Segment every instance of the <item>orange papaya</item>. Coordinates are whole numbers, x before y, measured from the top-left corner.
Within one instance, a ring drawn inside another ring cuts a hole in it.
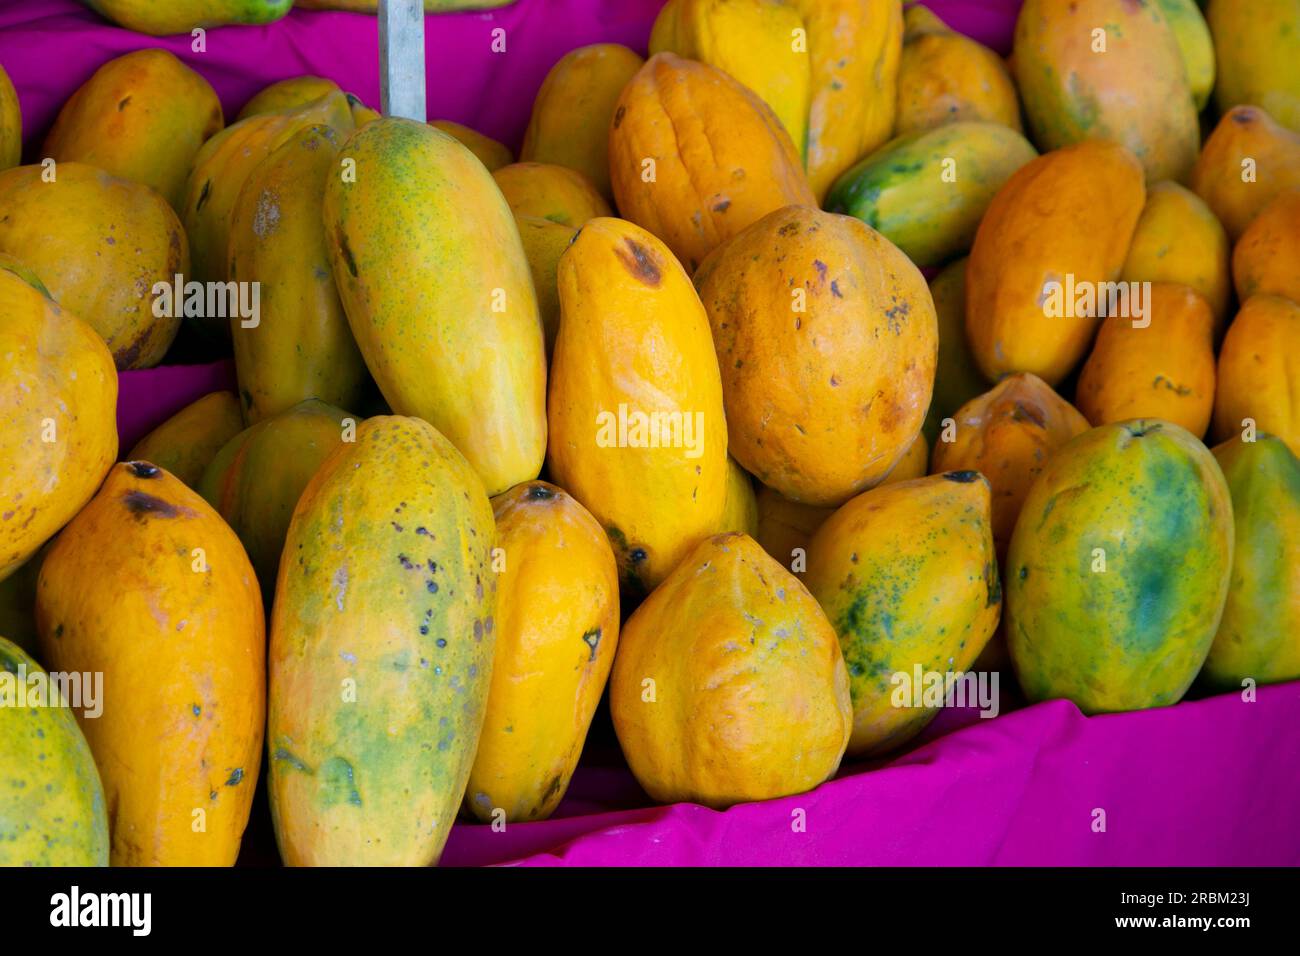
[[[1220,441],[1238,434],[1266,431],[1280,437],[1296,455],[1300,455],[1300,393],[1295,386],[1300,380],[1300,304],[1279,296],[1259,294],[1246,301],[1229,327],[1219,354],[1213,419],[1214,433]]]
[[[1264,109],[1256,106],[1236,106],[1223,115],[1206,141],[1192,173],[1190,185],[1222,223],[1231,241],[1235,243],[1256,216],[1280,193],[1300,186],[1300,133],[1279,125]]]
[[[1257,293],[1282,296],[1300,304],[1300,186],[1281,193],[1267,205],[1245,230],[1234,248],[1232,258],[1232,273],[1239,301],[1244,302]]]
[[[563,166],[533,162],[520,162],[501,167],[493,172],[492,176],[514,215],[540,218],[577,228],[591,218],[612,215],[610,207],[589,180],[580,172]]]
[[[430,125],[455,138],[468,148],[491,173],[514,162],[510,149],[503,144],[471,128],[449,120],[431,120]]]
[[[278,113],[299,108],[341,88],[333,81],[319,76],[303,75],[278,81],[266,86],[245,103],[235,118],[236,123],[251,116],[272,113]]]
[[[807,551],[809,543],[818,528],[836,509],[832,506],[813,506],[790,500],[765,485],[760,485],[756,495],[758,522],[756,539],[769,555],[795,573],[802,573],[806,568]]]

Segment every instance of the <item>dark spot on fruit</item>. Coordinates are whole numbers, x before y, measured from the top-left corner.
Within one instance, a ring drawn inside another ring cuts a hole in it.
[[[392,526],[394,530],[400,533],[404,530],[402,525],[395,522],[391,522]]]
[[[837,280],[832,280],[830,287],[832,293],[835,297],[839,298],[843,298],[838,286]]]
[[[399,562],[404,569],[409,570],[414,569],[415,566],[404,553],[397,556]]]
[[[430,532],[423,526],[417,526],[415,533],[418,535],[430,536]]]
[[[582,639],[590,647],[590,652],[588,662],[595,662],[598,646],[602,635],[601,628],[596,627],[583,634]]]
[[[658,265],[649,251],[637,241],[631,238],[627,238],[624,243],[626,250],[616,247],[616,254],[628,269],[631,274],[645,284],[654,287],[660,284],[662,276]]]
[[[196,212],[201,211],[210,197],[212,183],[211,178],[205,181],[195,207]]]
[[[175,506],[156,497],[140,491],[133,490],[125,493],[122,497],[122,501],[129,512],[140,521],[144,521],[148,517],[175,518],[180,512]]]
[[[161,469],[151,463],[144,461],[134,461],[127,463],[127,468],[134,477],[145,479],[151,479],[158,478],[161,474]]]
[[[943,477],[947,480],[957,483],[972,483],[980,478],[980,472],[973,470],[965,470],[961,471],[952,471],[944,473]]]
[[[1000,604],[1002,597],[1000,579],[997,565],[995,561],[987,561],[984,566],[984,578],[986,586],[986,607],[992,607]]]
[[[340,253],[344,260],[349,273],[354,278],[358,277],[358,270],[355,259],[348,243],[347,238],[341,227],[337,232],[336,239]]]
[[[1022,566],[1019,570],[1018,575],[1020,580],[1022,581],[1027,579],[1029,573],[1027,567]]]
[[[1036,426],[1040,428],[1046,428],[1047,424],[1046,419],[1041,409],[1026,406],[1018,401],[1015,404],[1012,415],[1013,420],[1019,422],[1031,422]]]
[[[633,564],[643,562],[647,557],[647,552],[642,548],[635,548],[630,552],[629,556]]]
[[[824,280],[827,273],[828,268],[825,263],[820,260],[814,260],[813,264],[817,271],[820,277]]]
[[[617,109],[613,121],[613,128],[616,129],[620,126],[626,112],[626,107],[621,105]]]
[[[553,498],[554,494],[549,488],[542,484],[538,483],[530,486],[527,491],[526,497],[531,500],[548,500]]]
[[[426,590],[432,594],[437,594],[439,590],[438,583],[430,579],[426,581]]]
[[[232,771],[230,776],[226,782],[225,786],[236,786],[242,781],[244,774],[243,768],[237,768]]]
[[[799,231],[798,223],[793,221],[787,223],[778,229],[778,235],[783,236],[789,236]]]
[[[714,212],[723,213],[728,209],[731,204],[730,199],[722,199],[713,206],[712,208]]]

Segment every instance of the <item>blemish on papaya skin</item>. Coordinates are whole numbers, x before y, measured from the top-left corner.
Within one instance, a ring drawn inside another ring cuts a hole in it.
[[[354,278],[358,278],[358,270],[356,262],[347,240],[346,236],[340,228],[336,236],[336,240],[340,253],[344,260],[346,266],[350,275]]]
[[[712,211],[719,213],[725,213],[731,204],[730,199],[722,199],[712,207]]]
[[[1017,400],[1012,411],[1012,420],[1018,422],[1029,422],[1044,430],[1047,426],[1046,418],[1041,409],[1034,407],[1027,406]]]
[[[284,748],[277,748],[272,756],[273,760],[283,762],[287,764],[294,769],[306,773],[310,775],[314,775],[314,770],[306,765],[302,760]]]
[[[632,238],[627,238],[624,243],[627,250],[616,247],[615,253],[628,269],[630,273],[640,281],[652,287],[657,287],[661,282],[662,276],[658,266],[647,249]]]
[[[226,786],[231,787],[236,786],[242,781],[244,774],[243,768],[235,768],[231,773],[225,784]]]
[[[165,518],[174,518],[190,512],[186,509],[180,508],[152,495],[136,490],[126,491],[122,496],[123,504],[136,519],[142,522],[150,517]]]
[[[944,473],[943,477],[947,480],[957,483],[971,483],[977,480],[980,476],[979,471],[969,470],[953,471]]]
[[[196,212],[201,211],[210,197],[212,184],[212,180],[208,179],[204,183],[195,207]]]
[[[626,107],[621,105],[617,109],[613,119],[613,128],[618,129],[622,122],[626,112]]]
[[[590,651],[588,659],[588,663],[595,662],[598,648],[602,634],[601,627],[596,627],[584,633],[582,637],[583,642],[588,645]]]

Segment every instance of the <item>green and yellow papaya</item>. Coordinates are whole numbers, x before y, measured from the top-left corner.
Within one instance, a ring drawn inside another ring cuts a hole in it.
[[[126,457],[127,461],[144,460],[162,467],[192,489],[197,490],[199,481],[212,459],[223,446],[242,430],[243,424],[238,401],[233,392],[222,390],[207,394],[183,408],[154,429],[138,442]]]
[[[923,428],[926,439],[932,444],[938,439],[943,420],[952,416],[960,407],[990,387],[970,350],[965,331],[965,291],[967,258],[961,258],[947,266],[930,280],[929,286],[936,313],[938,326],[938,354],[933,394]]]
[[[1253,0],[1249,4],[1237,0],[1209,0],[1205,12],[1218,61],[1218,81],[1215,87],[1215,102],[1223,114],[1240,105],[1254,105],[1264,110],[1294,132],[1300,133],[1300,61],[1296,46],[1300,33],[1300,3],[1295,0]]]
[[[518,216],[517,224],[536,292],[540,318],[543,326],[547,361],[551,357],[560,322],[560,307],[557,280],[559,259],[577,234],[575,227],[550,220],[528,216]]]
[[[1207,22],[1196,0],[1155,0],[1174,34],[1186,72],[1190,89],[1198,112],[1205,108],[1215,86],[1216,74],[1216,54],[1214,42]]]
[[[261,90],[245,103],[235,118],[235,123],[255,115],[285,112],[305,106],[323,96],[340,89],[334,81],[318,76],[305,75],[289,78],[271,84]]]
[[[275,21],[287,15],[294,0],[165,0],[83,0],[94,10],[113,22],[130,30],[155,36],[188,33],[196,28],[216,27],[229,24],[261,24]]]

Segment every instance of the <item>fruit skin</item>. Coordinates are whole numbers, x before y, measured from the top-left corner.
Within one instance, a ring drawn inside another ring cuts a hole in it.
[[[521,161],[549,163],[570,167],[585,175],[606,199],[612,198],[609,155],[609,130],[619,93],[645,62],[637,53],[620,44],[602,43],[580,47],[569,52],[552,66],[538,91],[520,152]]]
[[[497,169],[492,176],[515,216],[534,216],[577,228],[591,218],[613,215],[610,207],[592,184],[582,173],[564,166],[531,162],[520,162]]]
[[[111,175],[147,185],[162,195],[175,210],[183,209],[185,185],[194,159],[203,144],[225,126],[222,109],[214,89],[205,79],[166,50],[141,49],[107,61],[65,102],[46,140],[41,155],[61,162],[75,161],[98,167]]]
[[[650,55],[666,51],[719,68],[759,96],[775,113],[802,158],[806,142],[811,78],[810,57],[806,47],[797,50],[792,39],[804,25],[798,10],[777,0],[668,0],[653,24],[649,42]]]
[[[271,628],[268,734],[270,806],[282,859],[289,866],[429,865],[436,862],[463,796],[484,717],[493,661],[496,575],[490,570],[495,528],[491,506],[470,464],[432,426],[419,419],[389,416],[369,419],[358,428],[355,441],[335,450],[311,479],[293,514],[277,581]],[[340,687],[356,687],[349,702]]]
[[[7,784],[0,791],[0,867],[108,866],[109,836],[103,791],[91,752],[71,710],[63,706],[16,706],[19,685],[25,685],[27,694],[37,687],[48,693],[50,684],[34,685],[29,678],[45,672],[31,657],[13,643],[0,636],[0,716],[0,774]]]
[[[6,211],[0,222],[0,251],[18,256],[39,274],[59,304],[84,319],[106,341],[119,370],[152,367],[161,361],[179,329],[180,317],[154,315],[157,283],[173,284],[176,273],[188,275],[190,261],[186,236],[179,219],[161,195],[145,186],[120,179],[80,162],[58,163],[56,182],[42,182],[44,166],[19,166],[0,174],[0,204]]]
[[[1209,426],[1215,395],[1215,360],[1213,338],[1213,315],[1207,302],[1190,287],[1167,283],[1153,283],[1146,306],[1150,327],[1135,327],[1133,318],[1116,316],[1104,319],[1092,351],[1079,377],[1075,399],[1080,410],[1093,426],[1135,418],[1157,418],[1176,423],[1201,439]]]
[[[119,451],[116,422],[117,374],[106,346],[90,327],[8,271],[0,270],[0,582],[11,575],[90,500]]]
[[[344,183],[339,175],[328,178],[323,209],[333,271],[352,331],[374,379],[394,412],[428,420],[467,457],[492,495],[538,475],[546,449],[546,371],[543,333],[527,262],[513,215],[484,166],[457,140],[423,123],[386,117],[361,127],[344,144],[342,152],[356,161],[356,182]]]
[[[936,266],[968,251],[989,203],[1012,175],[1038,155],[1031,144],[1013,129],[996,123],[956,122],[899,136],[854,165],[839,178],[825,199],[826,210],[854,216],[884,235],[920,267]],[[937,189],[949,167],[958,171],[956,180]]]
[[[723,515],[719,528],[719,533],[736,532],[756,537],[758,530],[758,508],[752,477],[732,458],[728,455],[725,500]]]
[[[768,554],[785,567],[800,573],[805,570],[808,546],[817,529],[836,509],[832,507],[807,505],[787,499],[761,483],[756,494],[758,514],[758,531],[755,538]]]
[[[1155,184],[1148,189],[1145,205],[1138,220],[1120,277],[1123,282],[1170,282],[1189,286],[1202,295],[1210,305],[1214,314],[1216,334],[1220,333],[1226,321],[1231,287],[1229,245],[1226,232],[1216,216],[1199,196],[1177,183],[1167,181]]]
[[[1174,35],[1187,75],[1190,90],[1198,113],[1206,107],[1216,81],[1216,53],[1214,43],[1206,20],[1195,0],[1155,0]]]
[[[238,400],[233,392],[222,390],[207,394],[183,408],[143,437],[125,458],[130,461],[142,460],[158,465],[192,489],[197,490],[199,481],[208,465],[221,448],[243,429],[243,424]]]
[[[933,395],[923,429],[926,439],[932,444],[938,439],[944,418],[951,416],[965,403],[988,389],[990,384],[980,371],[967,342],[965,326],[965,291],[967,258],[962,258],[951,263],[930,280],[929,286],[936,313],[938,326],[938,355]]]
[[[22,140],[22,127],[20,103],[15,89],[6,71],[0,65],[0,171],[15,166],[21,162]]]
[[[1230,239],[1235,243],[1253,219],[1280,193],[1300,186],[1300,134],[1280,125],[1263,109],[1253,106],[1238,106],[1225,113],[1206,141],[1191,176],[1191,187],[1205,202],[1222,223]]]
[[[84,0],[91,8],[113,22],[135,32],[158,36],[186,33],[197,27],[214,27],[230,24],[262,24],[277,20],[285,16],[293,5],[293,0],[169,0],[165,4],[153,0]]]
[[[661,238],[690,273],[711,250],[765,215],[788,204],[816,206],[815,198],[804,176],[794,145],[771,109],[752,92],[720,70],[667,52],[653,56],[621,91],[610,130],[609,153],[613,190],[621,215]],[[646,159],[654,160],[653,181],[644,181]]]
[[[491,173],[498,169],[513,163],[514,159],[508,147],[501,143],[471,128],[449,120],[431,120],[428,124],[458,140],[470,150]]]
[[[848,675],[832,627],[803,584],[745,535],[728,534],[702,540],[624,624],[610,686],[610,708],[618,738],[633,774],[652,799],[661,802],[692,802],[719,809],[741,802],[769,799],[809,791],[834,775],[849,739],[851,716]]]
[[[60,535],[45,558],[38,578],[36,614],[42,657],[54,671],[102,672],[109,697],[101,716],[80,721],[103,780],[110,820],[113,866],[231,866],[235,862],[257,784],[265,718],[265,641],[263,608],[254,573],[234,533],[198,495],[162,469],[143,461],[115,465],[98,493]],[[200,809],[206,832],[194,832]]]
[[[881,235],[855,219],[806,207],[787,207],[770,214],[715,251],[700,267],[695,280],[708,313],[722,377],[731,455],[757,479],[787,497],[807,504],[834,505],[881,481],[905,453],[922,424],[930,399],[936,359],[936,320],[928,289],[918,269]],[[799,288],[807,293],[802,303],[791,294]]]
[[[1141,161],[1148,182],[1185,179],[1196,160],[1200,138],[1197,111],[1175,34],[1156,3],[1136,3],[1131,0],[1025,0],[1017,19],[1013,49],[1015,74],[1032,140],[1044,152],[1090,139],[1110,139],[1128,148]],[[1097,52],[1094,30],[1105,29],[1105,53]]]
[[[1300,678],[1300,461],[1276,436],[1261,434],[1252,442],[1243,442],[1240,435],[1212,450],[1225,476],[1232,499],[1235,543],[1231,581],[1223,617],[1200,676],[1211,687],[1227,690],[1240,687],[1247,677],[1264,684]]]
[[[1245,302],[1255,294],[1268,294],[1282,296],[1300,304],[1300,186],[1280,194],[1267,205],[1245,230],[1233,250],[1232,272],[1239,301]]]
[[[610,536],[624,585],[634,592],[653,589],[699,540],[715,531],[724,517],[727,476],[727,434],[721,381],[707,317],[687,275],[662,242],[638,226],[618,219],[600,218],[587,222],[558,262],[558,283],[562,319],[552,359],[548,408],[551,439],[547,452],[548,473],[594,515]],[[668,447],[650,447],[651,437],[661,439],[674,418],[658,419],[669,426],[648,435],[651,414],[679,416]],[[620,418],[627,422],[626,434],[621,435]]]
[[[251,116],[289,111],[305,106],[327,94],[341,90],[334,81],[319,76],[303,75],[285,79],[266,86],[245,103],[235,118],[236,123]]]
[[[1098,320],[1088,316],[1047,316],[1043,294],[1048,281],[1064,287],[1070,274],[1077,284],[1116,281],[1146,197],[1140,164],[1125,148],[1102,140],[1090,140],[1040,156],[1016,172],[995,196],[979,226],[966,269],[966,328],[968,341],[982,374],[992,382],[1011,372],[1032,372],[1054,387],[1085,356]]]
[[[483,728],[465,793],[464,808],[481,822],[492,822],[499,807],[509,822],[546,819],[559,804],[567,789],[615,656],[619,631],[619,588],[616,562],[602,527],[578,502],[556,486],[539,480],[516,486],[492,501],[498,540],[505,564],[497,579],[496,648]]]
[[[1019,99],[1008,68],[996,53],[971,38],[951,30],[927,8],[918,4],[906,9],[904,16],[905,33],[898,73],[896,136],[953,122],[980,121],[1001,124],[1017,132],[1022,132]]]
[[[1001,591],[990,521],[990,484],[978,473],[966,471],[936,475],[873,489],[849,501],[821,525],[809,545],[807,573],[802,578],[834,626],[848,667],[853,706],[853,730],[847,752],[853,756],[881,754],[900,746],[925,727],[938,711],[933,708],[895,706],[894,697],[900,686],[894,675],[903,672],[910,680],[918,664],[924,671],[963,672],[969,669],[997,627],[1001,608]]]
[[[516,216],[516,222],[537,297],[539,313],[544,333],[546,357],[549,364],[560,322],[560,308],[557,281],[557,271],[559,259],[577,234],[577,229],[572,226],[531,216]]]
[[[1260,294],[1247,300],[1228,329],[1219,354],[1213,422],[1215,438],[1223,440],[1241,432],[1244,419],[1251,419],[1257,429],[1274,434],[1286,442],[1294,454],[1300,455],[1300,397],[1295,386],[1300,380],[1300,305],[1282,297]]]
[[[0,253],[0,269],[17,277],[47,298],[53,300],[48,289],[33,270],[19,259],[6,253]]]
[[[324,460],[342,441],[349,413],[318,400],[308,399],[235,434],[216,452],[194,487],[240,537],[262,586],[264,597],[269,604],[290,520],[301,493]]]
[[[1295,44],[1300,32],[1300,3],[1295,0],[1260,0],[1247,4],[1225,0],[1212,0],[1206,6],[1206,15],[1218,60],[1218,81],[1215,87],[1215,101],[1221,113],[1243,104],[1252,104],[1268,112],[1286,127],[1300,134],[1300,62],[1297,58]]]
[[[343,408],[358,405],[369,377],[336,289],[322,212],[326,181],[339,170],[339,136],[328,126],[310,126],[299,131],[249,172],[231,214],[227,276],[233,281],[260,283],[259,321],[255,327],[245,327],[243,318],[232,317],[229,324],[245,422],[253,424],[312,397]]]
[[[927,474],[927,469],[929,457],[929,446],[923,434],[918,434],[908,446],[904,454],[881,483],[881,485],[911,480],[922,477]]]
[[[1167,422],[1140,419],[1093,428],[1054,453],[1026,497],[1006,559],[1007,640],[1020,685],[1032,702],[1061,697],[1071,700],[1086,714],[1143,709],[1176,703],[1192,683],[1209,650],[1224,607],[1233,556],[1233,520],[1228,488],[1212,454],[1186,430]]]

